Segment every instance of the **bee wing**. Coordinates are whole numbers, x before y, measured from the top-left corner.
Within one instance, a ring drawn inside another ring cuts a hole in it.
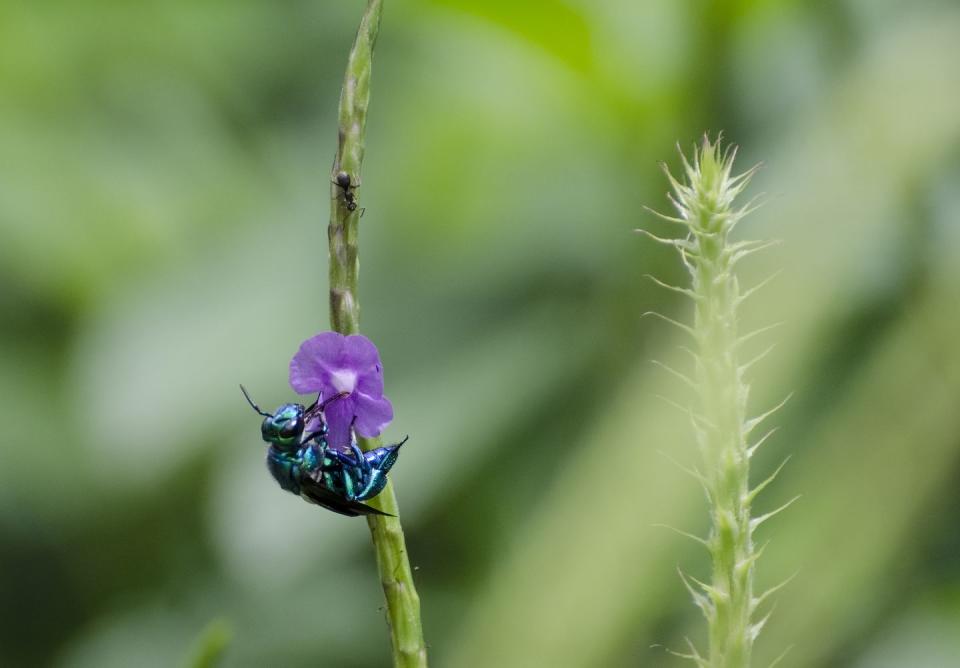
[[[394,516],[357,501],[350,501],[331,491],[321,484],[309,479],[301,480],[301,496],[306,500],[321,506],[333,512],[347,516],[371,515]]]
[[[305,408],[303,417],[305,428],[305,434],[317,430],[320,424],[323,420],[323,410],[320,404],[318,395],[317,401]]]

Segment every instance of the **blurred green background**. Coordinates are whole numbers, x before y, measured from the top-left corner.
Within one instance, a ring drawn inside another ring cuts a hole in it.
[[[783,272],[749,304],[743,327],[784,322],[756,346],[779,345],[755,373],[752,400],[759,413],[792,391],[795,399],[775,418],[782,428],[754,465],[758,480],[790,452],[794,458],[758,506],[762,512],[801,492],[801,501],[761,531],[771,541],[757,574],[762,586],[794,574],[756,648],[758,667],[794,645],[782,666],[931,667],[960,666],[960,211],[960,9],[955,1],[800,0],[388,0],[377,54],[362,191],[362,327],[380,347],[397,416],[385,437],[412,437],[394,474],[435,667],[685,666],[662,650],[706,635],[675,566],[703,577],[708,565],[696,547],[653,523],[702,532],[708,519],[699,487],[658,452],[687,463],[697,458],[685,418],[656,397],[686,401],[682,386],[648,361],[683,361],[674,331],[639,314],[654,309],[687,319],[687,306],[642,278],[684,279],[675,256],[631,232],[636,226],[667,233],[641,206],[667,207],[658,160],[677,166],[676,140],[688,147],[707,129],[741,145],[739,167],[765,162],[751,192],[766,192],[766,205],[743,225],[743,235],[785,242],[744,266],[744,285]],[[286,367],[301,340],[326,327],[326,226],[339,85],[362,2],[144,1],[135,3],[5,0],[0,9],[0,666],[180,666],[210,620],[223,620],[235,636],[222,657],[226,666],[384,666],[390,661],[382,603],[365,523],[324,513],[280,491],[264,469],[257,421],[236,387],[240,381],[267,407],[290,399]]]

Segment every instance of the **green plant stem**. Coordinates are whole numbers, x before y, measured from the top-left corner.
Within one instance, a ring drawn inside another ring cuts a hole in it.
[[[338,149],[331,173],[331,213],[328,231],[329,249],[330,316],[332,329],[344,335],[359,333],[359,305],[358,294],[359,250],[358,246],[360,206],[350,210],[342,188],[333,182],[341,171],[349,174],[354,184],[359,184],[364,151],[365,128],[369,97],[373,50],[381,21],[382,0],[369,0],[349,57],[340,100]],[[423,639],[419,598],[414,585],[392,481],[371,504],[395,517],[369,516],[367,520],[376,552],[379,573],[386,600],[395,667],[401,668],[425,667],[427,663],[426,647]],[[378,445],[377,439],[360,439],[361,448],[368,450]],[[354,195],[359,199],[359,190],[354,188]]]
[[[749,455],[745,431],[747,390],[742,381],[738,357],[737,306],[740,295],[734,268],[734,252],[729,236],[738,218],[731,207],[735,192],[730,180],[731,157],[721,157],[718,146],[705,140],[695,161],[688,191],[679,193],[687,212],[693,248],[687,256],[695,299],[694,335],[697,343],[696,385],[699,391],[702,417],[698,432],[711,504],[711,534],[708,542],[713,562],[711,587],[707,591],[712,603],[709,616],[709,665],[713,668],[744,668],[749,666],[753,639],[751,614],[754,560],[749,492]]]
[[[702,433],[703,449],[712,501],[711,513],[712,527],[710,547],[713,559],[712,587],[722,594],[714,599],[714,616],[709,631],[710,665],[716,668],[741,668],[749,666],[752,644],[751,611],[754,552],[749,495],[749,458],[744,430],[745,418],[746,388],[741,384],[737,351],[736,302],[739,295],[730,264],[729,244],[724,230],[716,244],[701,242],[693,290],[704,298],[697,302],[694,327],[699,343],[699,360],[696,377],[700,393],[705,428]]]

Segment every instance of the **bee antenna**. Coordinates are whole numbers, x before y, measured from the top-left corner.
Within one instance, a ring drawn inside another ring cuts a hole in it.
[[[240,383],[240,388],[245,397],[247,401],[256,412],[261,415],[265,417],[272,417],[272,415],[261,410],[259,406],[252,400],[244,386]]]

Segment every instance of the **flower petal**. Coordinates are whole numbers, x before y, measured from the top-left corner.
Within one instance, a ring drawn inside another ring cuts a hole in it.
[[[329,374],[331,367],[338,366],[339,361],[344,355],[345,337],[335,332],[323,332],[304,341],[290,363],[290,385],[297,393],[304,394],[318,392],[324,392],[325,397],[330,394],[331,387]]]
[[[379,363],[361,372],[358,378],[356,386],[356,390],[361,393],[374,397],[379,397],[383,395],[384,385],[382,368]]]
[[[319,414],[315,414],[315,415],[307,420],[305,427],[305,434],[312,434],[320,429],[320,419],[321,419]]]
[[[359,392],[354,395],[356,402],[355,412],[357,417],[353,427],[359,435],[372,438],[380,435],[381,431],[393,420],[393,409],[390,401],[383,396],[370,396]]]
[[[358,374],[355,370],[348,368],[343,369],[335,369],[329,375],[329,382],[337,393],[346,393],[351,394],[356,390]]]
[[[344,450],[348,449],[351,442],[350,428],[353,422],[356,409],[354,397],[350,396],[332,402],[324,409],[324,415],[327,422],[329,432],[327,437],[328,445],[335,448]]]
[[[345,338],[343,348],[343,357],[341,361],[343,366],[349,367],[354,369],[361,373],[373,367],[379,367],[380,362],[379,355],[376,347],[369,339],[362,335],[350,335]]]
[[[350,392],[348,396],[333,401],[324,411],[329,431],[328,442],[331,447],[347,449],[351,442],[351,425],[361,436],[376,437],[393,418],[392,404],[383,396],[383,372],[376,346],[363,335],[343,336],[335,332],[323,332],[303,342],[290,364],[290,383],[294,390],[301,394],[319,392],[325,400],[332,398],[339,392]]]

